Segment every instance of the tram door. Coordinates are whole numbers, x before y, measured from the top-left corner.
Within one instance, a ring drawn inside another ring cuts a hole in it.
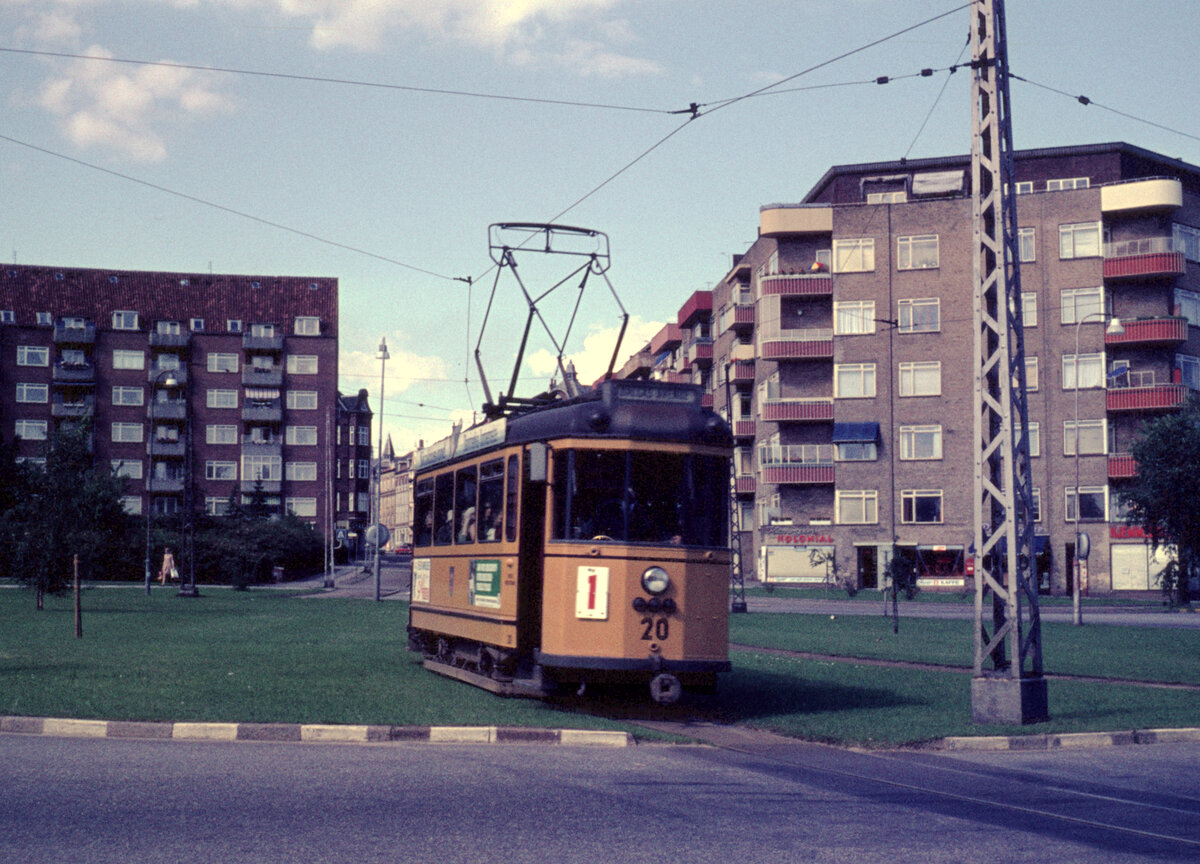
[[[519,545],[518,576],[518,652],[524,655],[532,655],[533,649],[540,647],[543,597],[544,543],[547,489],[546,479],[546,453],[544,445],[533,444],[526,453],[524,470],[510,470],[516,456],[510,456],[508,483],[520,482],[518,527]]]

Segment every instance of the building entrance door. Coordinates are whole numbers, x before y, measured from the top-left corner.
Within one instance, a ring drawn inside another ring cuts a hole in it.
[[[876,546],[862,546],[857,548],[858,558],[858,577],[860,586],[864,589],[877,589],[878,583],[877,550]]]

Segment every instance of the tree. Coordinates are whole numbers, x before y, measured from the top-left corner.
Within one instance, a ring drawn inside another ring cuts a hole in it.
[[[1181,410],[1155,419],[1144,427],[1142,436],[1131,448],[1137,467],[1136,477],[1117,492],[1130,520],[1142,528],[1154,548],[1162,548],[1172,555],[1173,563],[1163,574],[1163,591],[1171,602],[1186,605],[1189,601],[1188,583],[1200,566],[1200,508],[1195,504],[1200,498],[1200,400],[1195,397]]]
[[[0,518],[14,576],[34,589],[37,609],[43,608],[45,594],[62,592],[71,583],[73,555],[79,556],[81,570],[92,578],[102,578],[121,568],[127,550],[126,539],[129,519],[120,502],[124,481],[109,470],[95,467],[91,446],[91,427],[89,423],[65,423],[54,431],[46,441],[44,465],[25,463],[16,465],[13,482],[14,500]]]

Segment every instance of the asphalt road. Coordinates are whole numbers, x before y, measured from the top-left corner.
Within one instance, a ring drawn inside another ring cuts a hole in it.
[[[356,745],[188,742],[0,736],[0,861],[22,864],[69,861],[75,864],[203,862],[363,862],[482,862],[766,864],[785,862],[990,862],[1054,864],[1198,860],[1200,846],[1200,744],[1135,746],[1097,750],[962,755],[926,752],[855,753],[731,730],[722,748],[657,746],[620,749],[522,745]]]

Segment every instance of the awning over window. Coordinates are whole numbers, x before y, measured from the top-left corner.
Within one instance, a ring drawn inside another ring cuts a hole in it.
[[[944,195],[961,192],[963,188],[964,172],[959,170],[956,171],[928,172],[913,175],[911,193],[915,196]]]
[[[834,423],[832,443],[873,442],[879,441],[879,425],[876,421],[867,423]]]

